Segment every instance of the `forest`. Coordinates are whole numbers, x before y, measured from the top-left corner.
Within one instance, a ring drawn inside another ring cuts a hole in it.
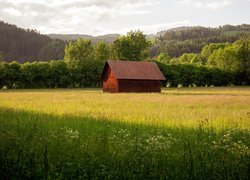
[[[69,42],[57,39],[52,39],[33,30],[24,30],[2,22],[0,30],[0,36],[3,40],[0,44],[0,88],[67,88],[90,87],[99,87],[101,83],[99,77],[105,61],[109,59],[130,60],[141,61],[139,60],[153,61],[157,63],[167,80],[161,84],[168,87],[187,86],[215,86],[238,85],[250,85],[250,25],[245,24],[237,26],[225,25],[219,28],[189,27],[178,28],[159,33],[155,38],[149,38],[140,31],[132,31],[127,33],[127,35],[122,35],[111,43],[101,41],[93,43],[92,40],[80,38]]]

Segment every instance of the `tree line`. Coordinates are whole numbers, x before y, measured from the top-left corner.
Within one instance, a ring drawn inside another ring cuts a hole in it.
[[[153,61],[157,63],[167,80],[162,86],[170,86],[174,87],[179,86],[223,86],[232,84],[241,85],[250,85],[250,80],[249,76],[250,52],[250,41],[248,36],[244,37],[234,43],[213,43],[204,47],[201,52],[196,54],[192,53],[185,53],[179,57],[175,58],[171,58],[168,54],[162,53],[154,58],[150,58],[150,48],[154,42],[147,39],[145,35],[140,31],[132,31],[114,41],[111,45],[101,42],[94,44],[90,40],[82,39],[68,43],[65,49],[65,53],[64,60],[55,60],[47,62],[29,62],[22,64],[15,62],[10,63],[0,62],[0,87],[6,86],[8,88],[55,88],[99,87],[101,84],[99,78],[106,59],[132,60],[138,61],[140,60]]]
[[[82,63],[78,66],[72,66],[71,63],[60,60],[47,62],[29,62],[22,64],[15,62],[8,63],[4,62],[0,63],[0,87],[15,89],[30,88],[69,88],[92,87],[101,87],[101,82],[99,78],[105,62],[99,61],[90,61]],[[159,61],[155,61],[168,81],[162,83],[164,87],[169,86],[174,87],[181,86],[185,87],[192,86],[224,86],[235,83],[235,79],[232,73],[217,68],[199,67],[192,65],[181,64],[179,65],[168,65]]]
[[[81,87],[99,87],[101,83],[99,77],[105,62],[108,59],[113,59],[130,60],[131,58],[134,60],[141,60],[146,59],[149,55],[149,50],[150,42],[146,40],[145,35],[141,32],[129,32],[126,36],[122,36],[114,42],[111,46],[103,42],[100,42],[94,45],[91,40],[79,39],[76,41],[71,41],[65,48],[65,53],[64,60],[51,61],[47,62],[27,62],[23,64],[16,62],[9,63],[5,62],[0,62],[0,87],[6,86],[8,88],[61,88],[72,87],[76,88]]]

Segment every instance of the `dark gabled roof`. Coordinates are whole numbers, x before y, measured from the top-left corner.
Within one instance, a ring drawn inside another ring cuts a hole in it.
[[[116,78],[117,79],[127,79],[146,80],[166,80],[155,62],[132,61],[124,61],[112,60],[108,60],[106,63],[100,78],[103,79],[106,72],[108,66],[110,67]]]

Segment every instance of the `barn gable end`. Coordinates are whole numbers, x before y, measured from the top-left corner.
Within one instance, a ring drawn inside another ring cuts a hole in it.
[[[115,75],[109,66],[107,66],[107,68],[104,74],[103,85],[103,91],[108,92],[118,92],[118,81],[115,76]]]

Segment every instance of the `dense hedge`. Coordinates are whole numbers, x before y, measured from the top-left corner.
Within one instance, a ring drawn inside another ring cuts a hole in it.
[[[16,62],[8,63],[4,62],[0,63],[0,88],[7,85],[7,88],[67,88],[90,87],[100,87],[101,83],[99,77],[105,62],[94,61],[90,61],[83,64],[76,64],[68,63],[61,61],[39,62],[20,64]],[[231,84],[240,84],[241,77],[237,74],[233,74],[216,68],[210,68],[202,66],[200,67],[192,65],[169,65],[156,61],[163,74],[166,76],[167,81],[162,84],[164,86],[169,85],[173,87],[180,85],[184,87],[189,86],[212,86],[210,85],[219,86],[225,86]]]
[[[0,87],[7,86],[7,88],[65,88],[92,87],[96,87],[100,86],[99,75],[102,69],[104,64],[103,62],[91,61],[83,64],[79,64],[76,66],[67,63],[61,60],[57,61],[43,62],[36,62],[30,63],[20,64],[16,62],[8,63],[0,63]]]
[[[227,72],[218,68],[211,68],[203,66],[198,66],[187,64],[171,65],[167,65],[164,63],[156,61],[157,64],[160,69],[166,78],[167,81],[163,83],[164,86],[169,85],[173,87],[178,87],[176,86],[180,85],[184,87],[191,86],[224,86],[232,84],[236,84],[235,77],[235,75],[229,72]]]

